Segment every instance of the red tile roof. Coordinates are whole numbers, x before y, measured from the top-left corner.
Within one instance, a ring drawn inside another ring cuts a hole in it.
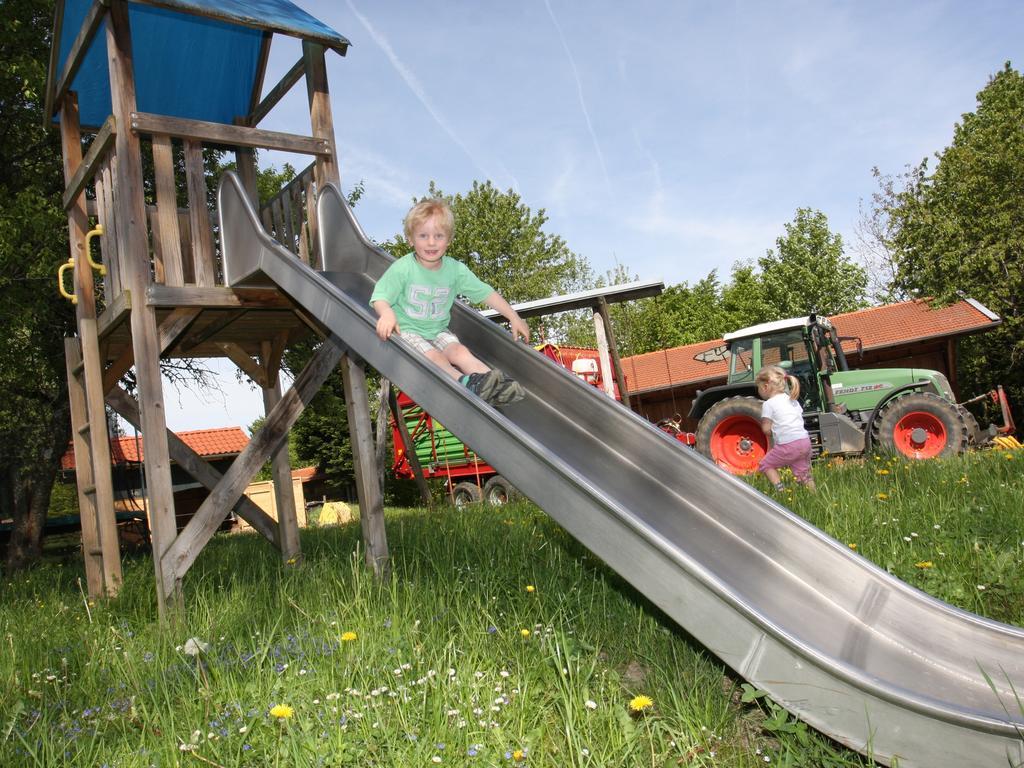
[[[249,438],[240,427],[227,427],[223,428],[177,432],[176,435],[187,445],[202,457],[212,458],[237,455],[249,444]],[[138,463],[144,459],[143,440],[141,434],[137,439],[133,437],[123,437],[111,441],[111,456],[113,464]],[[68,470],[75,470],[75,458],[73,444],[68,449],[62,458],[61,469]]]
[[[913,300],[899,303],[864,309],[830,317],[840,335],[860,337],[865,351],[941,337],[953,337],[987,330],[1001,323],[973,301],[962,301],[946,307],[932,308],[926,300]],[[726,360],[707,364],[693,360],[694,355],[723,343],[720,339],[628,357],[621,360],[629,393],[639,393],[726,377],[728,369]],[[844,350],[853,351],[856,344],[845,342]]]

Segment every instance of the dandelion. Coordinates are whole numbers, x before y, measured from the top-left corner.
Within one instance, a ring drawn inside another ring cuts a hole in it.
[[[884,468],[876,471],[876,474],[881,475],[886,475],[890,474],[890,470]]]
[[[848,547],[852,550],[857,550],[858,545],[856,543],[852,542],[848,544]]]
[[[915,562],[915,567],[921,569],[929,569],[935,566],[932,561],[921,561],[916,563]]]
[[[526,585],[525,589],[527,593],[531,593],[535,592],[536,589],[534,585]]]
[[[531,635],[531,631],[526,628],[520,629],[520,633],[522,637],[527,638]]]
[[[634,697],[629,703],[629,709],[635,713],[642,713],[652,708],[654,704],[653,699],[646,695],[641,694]]]
[[[282,704],[277,704],[270,709],[269,714],[279,720],[285,720],[291,718],[294,713],[294,709],[290,706]]]
[[[356,640],[358,636],[356,632],[352,631],[345,631],[340,637],[341,642],[351,642]]]
[[[525,754],[524,750],[517,749],[513,751],[511,757],[514,762],[521,762],[525,759]]]
[[[883,501],[887,500],[889,497],[887,493],[881,492],[876,495],[876,499]]]

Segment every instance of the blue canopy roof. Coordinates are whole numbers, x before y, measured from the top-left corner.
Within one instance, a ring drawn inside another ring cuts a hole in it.
[[[343,53],[350,43],[342,36],[287,0],[147,0],[147,4],[129,2],[137,108],[141,112],[231,124],[235,117],[249,114],[265,32],[276,32],[319,43]],[[90,45],[70,88],[78,93],[81,125],[98,127],[112,111],[104,29],[101,25]],[[93,2],[89,0],[64,0],[63,20],[54,37],[59,36],[59,57],[53,79],[59,78],[72,45]]]

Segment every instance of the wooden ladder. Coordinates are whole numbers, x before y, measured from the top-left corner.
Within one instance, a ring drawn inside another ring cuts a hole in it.
[[[77,483],[88,594],[92,598],[116,596],[122,583],[122,572],[114,506],[110,445],[108,435],[96,319],[79,318],[79,337],[65,339],[65,348]]]

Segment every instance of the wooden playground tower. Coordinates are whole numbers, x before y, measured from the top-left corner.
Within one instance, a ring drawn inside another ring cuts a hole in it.
[[[180,601],[182,578],[231,509],[279,548],[283,561],[294,564],[301,556],[286,442],[288,430],[333,370],[341,365],[350,425],[367,563],[379,573],[387,564],[381,494],[375,466],[364,368],[333,341],[322,342],[287,394],[282,392],[279,371],[284,350],[301,339],[327,336],[321,327],[274,288],[230,288],[223,285],[203,163],[203,146],[234,150],[240,176],[257,206],[255,148],[311,155],[315,161],[260,211],[268,231],[306,263],[317,261],[315,195],[321,185],[340,181],[325,61],[329,49],[344,56],[349,41],[285,0],[147,0],[146,5],[120,0],[58,0],[47,96],[47,116],[60,120],[71,257],[61,271],[62,293],[75,296],[78,335],[65,342],[86,576],[90,596],[116,595],[122,579],[115,517],[105,405],[139,429],[144,437],[144,473],[160,617]],[[227,357],[262,389],[267,418],[264,425],[223,476],[167,430],[160,367],[161,359]],[[311,130],[309,136],[267,131],[256,126],[302,78],[306,82]],[[170,463],[172,459],[211,492],[180,534],[176,527]],[[302,55],[283,77],[261,100],[272,35],[277,32],[301,39]],[[271,458],[280,521],[273,520],[242,494],[254,475]],[[229,88],[234,105],[211,99],[183,107],[174,96],[209,82]],[[118,383],[134,367],[137,398]],[[93,256],[98,240],[102,266]],[[83,154],[83,138],[93,137]]]

